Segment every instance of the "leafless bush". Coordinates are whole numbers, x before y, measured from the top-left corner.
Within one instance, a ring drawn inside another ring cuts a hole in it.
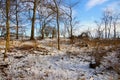
[[[93,60],[91,60],[90,67],[90,68],[94,68],[98,67],[101,63],[101,61],[106,54],[107,52],[107,50],[95,48],[92,53],[91,56]]]
[[[102,65],[103,65],[105,69],[112,69],[118,73],[119,75],[120,73],[120,53],[115,51],[114,52],[108,53],[107,56],[106,55],[102,61]]]
[[[38,45],[37,41],[32,41],[34,42],[29,42],[31,43],[27,42],[25,44],[25,42],[22,44],[21,45],[18,49],[23,50],[28,50],[34,48],[32,49],[36,49],[38,46]]]
[[[67,55],[70,56],[77,56],[81,54],[79,52],[71,51],[66,51]]]

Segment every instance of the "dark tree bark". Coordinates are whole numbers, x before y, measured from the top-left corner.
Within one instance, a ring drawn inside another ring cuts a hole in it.
[[[113,22],[114,30],[113,28],[114,32],[114,39],[116,39],[116,22]]]
[[[70,18],[70,33],[71,43],[73,43],[73,31],[72,20],[73,20],[72,17],[72,7],[70,7],[70,16],[69,14]]]
[[[4,56],[4,61],[6,57],[6,54],[9,50],[9,45],[10,37],[10,33],[9,22],[10,18],[9,14],[10,6],[10,0],[6,0],[6,46]]]
[[[18,37],[19,33],[19,27],[18,14],[18,5],[17,0],[16,1],[16,39],[20,38]]]
[[[60,50],[60,36],[59,23],[59,10],[56,0],[53,0],[55,4],[56,10],[56,19],[58,32],[58,50]]]
[[[37,0],[34,0],[34,6],[33,11],[32,24],[31,31],[31,35],[30,40],[34,40],[35,39],[34,36],[34,27],[36,14],[36,10],[37,4]]]

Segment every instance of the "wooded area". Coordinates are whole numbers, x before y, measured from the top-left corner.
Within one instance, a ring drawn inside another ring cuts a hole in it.
[[[60,53],[62,52],[66,54],[62,55],[58,55],[63,62],[65,57],[71,60],[75,58],[75,60],[79,57],[79,59],[82,59],[89,63],[89,67],[94,69],[100,67],[99,69],[101,69],[101,64],[102,66],[102,70],[104,71],[103,67],[104,68],[108,70],[112,70],[115,71],[118,76],[120,76],[120,53],[120,21],[120,12],[118,11],[114,11],[116,12],[110,11],[107,7],[102,13],[102,14],[101,18],[94,21],[92,22],[96,25],[95,26],[94,32],[90,30],[89,29],[82,32],[79,32],[76,36],[75,32],[79,29],[81,20],[80,22],[79,18],[75,15],[73,15],[74,13],[74,7],[76,7],[81,4],[81,0],[76,0],[73,2],[65,0],[0,0],[0,54],[3,53],[4,54],[3,59],[3,61],[9,63],[9,55],[11,55],[11,52],[15,52],[15,54],[19,52],[20,51],[24,51],[23,53],[27,52],[31,54],[37,54],[45,56],[50,54],[51,55],[50,53]],[[22,53],[22,56],[17,56],[17,60],[19,57],[20,59],[26,57],[26,55]],[[107,58],[115,58],[117,62],[112,62],[115,60],[111,60]],[[40,80],[46,80],[41,77]],[[104,62],[110,63],[108,64],[110,65],[105,64]],[[76,79],[79,80],[85,80],[84,78],[82,79]],[[13,57],[16,59],[16,56]],[[85,57],[87,54],[87,58]],[[40,79],[36,79],[34,80],[38,80]],[[115,79],[111,79],[109,80],[113,80]],[[89,58],[90,56],[90,59],[86,59]],[[43,59],[47,60],[46,58]],[[48,67],[51,68],[51,66]],[[45,75],[48,76],[48,74]],[[1,62],[0,65],[1,67]],[[65,79],[68,80],[70,79]]]

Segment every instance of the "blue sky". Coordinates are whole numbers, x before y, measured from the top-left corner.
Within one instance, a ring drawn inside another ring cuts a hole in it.
[[[79,4],[75,7],[74,6],[75,13],[77,16],[77,18],[78,16],[80,20],[83,21],[98,20],[100,18],[101,18],[103,12],[105,8],[114,9],[119,9],[120,8],[119,4],[120,6],[120,0],[81,0]]]
[[[94,22],[95,20],[99,21],[102,17],[103,11],[106,9],[108,9],[112,11],[119,11],[120,13],[120,0],[80,0],[80,3],[76,6],[73,8],[73,12],[74,12],[73,16],[77,16],[78,20],[80,20],[80,25],[85,25],[83,26],[77,26],[79,27],[79,31],[78,32],[80,32],[81,30],[81,32],[85,30],[88,30],[88,28],[92,30],[94,30],[95,26],[96,27]],[[72,0],[73,2],[77,0]],[[77,33],[77,31],[75,32]]]
[[[111,11],[113,10],[118,11],[120,12],[120,0],[66,0],[68,4],[69,3],[71,3],[69,2],[73,3],[77,1],[80,1],[79,4],[76,5],[73,9],[73,16],[77,17],[77,18],[80,22],[80,24],[76,27],[79,27],[75,29],[75,34],[77,34],[77,35],[84,31],[88,30],[89,29],[94,32],[94,31],[96,27],[95,23],[94,22],[95,20],[99,21],[102,17],[102,15],[103,11],[107,8],[112,10]]]

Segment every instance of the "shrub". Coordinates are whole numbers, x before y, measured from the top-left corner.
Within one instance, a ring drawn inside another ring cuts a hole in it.
[[[39,43],[36,42],[38,41],[34,41],[32,42],[25,42],[22,44],[21,45],[19,48],[19,49],[24,50],[28,50],[34,48],[32,49],[36,49],[37,48]]]
[[[90,68],[94,68],[98,67],[101,63],[101,61],[106,54],[107,52],[107,50],[101,49],[100,48],[98,49],[93,50],[92,54],[91,55],[92,59],[90,65],[89,64]],[[94,62],[93,63],[93,61],[94,61]]]
[[[118,52],[110,52],[112,53],[108,53],[107,56],[105,56],[102,62],[101,62],[105,69],[112,69],[118,73],[119,75],[120,73],[120,53]]]

